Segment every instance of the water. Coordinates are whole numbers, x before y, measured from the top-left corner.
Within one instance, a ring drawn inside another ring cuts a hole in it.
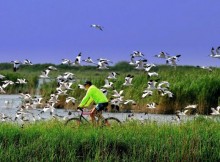
[[[149,121],[162,122],[173,122],[173,118],[175,118],[175,115],[170,115],[154,114],[134,113],[114,113],[104,112],[103,115],[105,117],[115,117],[122,121],[125,121],[131,119],[135,119],[143,121],[145,120]],[[15,118],[16,112],[21,104],[22,102],[20,95],[0,95],[0,113],[3,113],[9,116],[13,119]],[[55,113],[61,116],[65,116],[69,118],[75,116],[76,116],[80,113],[78,112],[73,112],[71,116],[68,115],[68,111],[70,110],[64,109],[57,109],[56,108]],[[32,109],[27,111],[31,112],[34,116],[36,116],[43,110],[41,109]],[[53,118],[48,111],[40,115],[42,118],[49,119]],[[185,120],[184,121],[193,119],[195,117],[193,116],[181,116],[181,120]],[[29,115],[30,119],[32,115],[30,113]],[[133,115],[132,117],[128,117],[129,115]]]
[[[22,101],[21,100],[20,95],[0,95],[0,106],[1,110],[5,108],[12,109],[13,107],[13,109],[21,105]]]

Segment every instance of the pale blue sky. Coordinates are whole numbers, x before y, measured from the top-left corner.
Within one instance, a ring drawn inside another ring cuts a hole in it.
[[[166,61],[152,57],[162,51],[168,52],[173,55],[180,54],[182,55],[178,64],[183,65],[199,65],[220,66],[220,59],[213,59],[209,57],[211,47],[215,47],[220,46],[220,1],[218,0],[152,0],[19,0],[0,0],[0,62],[8,62],[12,60],[17,60],[30,59],[34,63],[53,63],[60,64],[62,58],[68,58],[74,60],[78,53],[82,52],[82,59],[91,56],[94,60],[100,57],[111,59],[115,62],[122,61],[129,61],[131,51],[138,50],[144,53],[149,62],[161,64]],[[104,27],[104,31],[100,31],[90,27],[90,24],[99,24]]]

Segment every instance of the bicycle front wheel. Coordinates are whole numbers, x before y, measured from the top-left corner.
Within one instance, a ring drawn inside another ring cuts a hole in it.
[[[106,126],[116,126],[121,124],[121,121],[118,119],[114,117],[109,117],[104,120]]]
[[[81,122],[80,118],[72,118],[68,119],[65,123],[65,126],[70,126],[68,127],[74,128],[78,127],[82,122]]]

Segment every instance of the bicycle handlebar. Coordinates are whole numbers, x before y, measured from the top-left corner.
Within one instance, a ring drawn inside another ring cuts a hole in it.
[[[83,112],[83,108],[79,107],[77,107],[77,110],[79,110]]]

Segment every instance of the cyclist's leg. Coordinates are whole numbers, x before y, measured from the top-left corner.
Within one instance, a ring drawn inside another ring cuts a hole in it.
[[[95,108],[93,108],[90,114],[91,119],[92,117],[93,123],[95,119],[95,115],[98,119],[98,123],[101,119],[102,122],[104,119],[104,117],[102,115],[102,110],[103,110],[107,107],[108,103],[101,103],[97,104]]]
[[[91,110],[90,115],[90,117],[93,124],[94,124],[95,119],[95,115],[97,111],[95,107]]]

